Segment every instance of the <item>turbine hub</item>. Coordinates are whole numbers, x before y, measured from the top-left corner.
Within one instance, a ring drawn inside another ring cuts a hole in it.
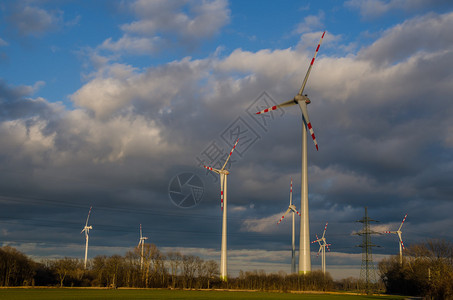
[[[311,102],[309,98],[308,99],[307,95],[297,95],[294,97],[294,101],[295,99],[296,103],[298,103],[302,101],[303,101],[307,104],[310,104]]]

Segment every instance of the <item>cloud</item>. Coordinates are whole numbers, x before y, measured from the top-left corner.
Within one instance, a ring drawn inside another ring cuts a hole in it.
[[[104,41],[98,48],[102,50],[140,54],[153,54],[163,49],[182,46],[187,49],[191,49],[197,46],[198,43],[217,34],[221,28],[229,22],[230,14],[227,1],[221,0],[205,1],[201,2],[197,1],[147,1],[137,0],[129,5],[129,8],[137,18],[138,20],[121,26],[124,35],[118,40],[114,41],[110,38]]]
[[[431,13],[420,17],[408,20],[384,32],[381,38],[376,41],[370,46],[364,49],[358,53],[359,58],[372,61],[377,64],[388,63],[395,63],[402,59],[405,59],[423,51],[423,55],[430,54],[440,53],[451,45],[453,38],[448,33],[448,28],[453,26],[453,13],[448,13],[439,15]]]
[[[363,18],[370,17],[378,17],[392,11],[398,10],[407,11],[414,11],[422,9],[432,6],[441,6],[449,1],[442,0],[415,0],[417,1],[409,0],[392,0],[388,1],[382,0],[349,0],[344,3],[345,6],[354,9],[358,9]]]
[[[317,15],[311,15],[304,17],[304,21],[298,24],[296,30],[295,28],[295,33],[300,34],[312,32],[317,30],[321,30],[324,29],[324,24],[325,14],[323,11],[319,11]]]
[[[58,10],[52,11],[48,11],[42,8],[22,3],[16,3],[12,8],[12,13],[9,15],[8,20],[13,27],[17,30],[20,35],[27,36],[40,36],[44,34],[61,26],[63,20],[62,16],[62,12]]]
[[[9,43],[1,38],[0,39],[0,47],[4,47],[9,45]]]
[[[43,204],[50,209],[40,212],[40,218],[52,219],[59,209],[70,210],[67,220],[86,215],[86,208],[93,203],[106,229],[97,241],[122,249],[133,242],[121,237],[133,236],[127,230],[143,219],[154,231],[150,234],[158,246],[192,246],[202,244],[216,254],[208,253],[206,257],[216,257],[221,228],[217,183],[200,171],[206,189],[203,203],[192,210],[177,210],[168,199],[168,180],[183,170],[199,170],[195,157],[213,140],[221,142],[221,133],[240,115],[260,136],[256,144],[241,157],[235,152],[232,157],[236,162],[229,178],[229,200],[232,208],[229,221],[230,246],[236,250],[255,244],[249,248],[276,249],[274,253],[260,253],[260,257],[267,260],[289,245],[289,222],[276,224],[287,206],[290,176],[294,179],[294,201],[300,198],[300,140],[301,118],[297,106],[286,108],[283,116],[268,117],[269,126],[263,129],[246,112],[254,100],[265,91],[279,103],[292,98],[299,88],[321,33],[309,32],[302,37],[313,37],[312,48],[301,47],[309,42],[304,38],[297,47],[285,49],[235,50],[223,56],[217,54],[198,59],[189,57],[142,69],[98,56],[99,68],[87,77],[83,85],[70,96],[74,110],[34,95],[40,86],[12,86],[0,81],[0,133],[2,140],[0,159],[4,170],[0,184],[4,196],[9,196],[8,209],[13,210],[14,203]],[[448,98],[453,92],[451,39],[435,40],[428,36],[444,35],[451,22],[451,13],[423,15],[389,28],[375,42],[356,53],[344,56],[320,54],[312,71],[306,90],[312,102],[308,108],[320,148],[319,153],[309,144],[310,213],[313,231],[321,232],[325,222],[329,220],[328,239],[339,252],[359,252],[351,244],[349,233],[360,228],[353,222],[362,216],[364,206],[368,206],[372,217],[394,225],[407,210],[412,218],[422,223],[416,229],[432,235],[431,224],[443,237],[451,238],[451,233],[441,228],[451,228],[451,182],[453,167],[450,154],[452,145],[451,114],[453,107]],[[411,37],[401,51],[393,51],[393,42],[398,43],[403,36]],[[285,263],[272,261],[264,267],[274,270]],[[236,267],[241,264],[240,255],[252,255],[238,251]],[[423,37],[416,37],[414,28],[422,30]],[[132,30],[128,35],[147,38]],[[60,233],[57,237],[69,241],[67,234]],[[382,240],[384,244],[393,245],[394,239]],[[2,231],[11,232],[13,227],[3,226]],[[338,255],[338,261],[353,261]],[[99,222],[93,230],[93,239],[99,227]],[[109,40],[106,45],[114,47],[115,41]],[[320,51],[330,43],[327,38]],[[413,236],[422,237],[414,229]],[[382,250],[392,254],[393,248]],[[258,268],[256,260],[251,266]]]

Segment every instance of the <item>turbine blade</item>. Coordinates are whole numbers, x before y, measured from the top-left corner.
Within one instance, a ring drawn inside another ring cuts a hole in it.
[[[142,226],[140,223],[140,239],[142,239]]]
[[[317,257],[318,257],[320,252],[321,252],[322,248],[322,246],[320,243],[320,247],[317,253]]]
[[[291,177],[290,190],[290,207],[292,204],[292,179]]]
[[[277,225],[283,220],[287,213],[291,211],[289,207],[277,223]]]
[[[224,170],[235,148],[238,143],[239,139],[237,139],[237,140],[229,154],[229,155],[222,168],[220,169],[223,170]]]
[[[318,144],[315,136],[314,131],[310,122],[308,115],[307,107],[307,103],[304,101],[298,101],[299,105],[302,111],[304,120],[308,129],[309,129],[311,137],[312,137],[314,143],[317,150],[318,152]]]
[[[400,231],[404,223],[407,216],[407,214],[406,214],[403,219],[401,224],[398,230],[399,231]]]
[[[301,87],[299,91],[298,95],[302,95],[310,73],[316,57],[322,42],[326,31],[324,31],[319,42],[314,55],[311,61],[310,65],[308,69]]]
[[[405,249],[404,244],[402,240],[400,240],[402,247],[403,251]]]
[[[316,235],[316,240],[315,240],[310,243],[313,243],[318,242],[319,244],[319,240],[320,240],[316,234],[315,237]]]
[[[326,223],[322,237],[323,238],[324,238],[326,230],[328,223],[327,221]]]
[[[91,211],[92,207],[91,205],[89,211],[87,218],[85,227],[86,226],[87,226]]]
[[[282,103],[281,104],[270,107],[256,113],[257,114],[267,113],[267,112],[275,110],[279,108],[281,108],[291,106],[297,104],[297,102],[293,99]]]
[[[220,170],[207,166],[202,166],[205,168],[211,171],[218,173],[220,172]]]
[[[330,252],[330,250],[329,246],[331,246],[331,244],[326,244],[326,246],[329,252]]]
[[[224,179],[226,175],[221,173],[220,175],[221,187],[221,209],[223,212],[224,204]]]

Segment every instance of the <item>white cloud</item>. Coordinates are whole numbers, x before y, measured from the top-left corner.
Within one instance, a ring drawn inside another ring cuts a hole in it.
[[[408,11],[413,11],[426,8],[432,6],[441,5],[447,1],[439,0],[375,0],[349,0],[344,3],[344,6],[359,10],[362,17],[378,17],[389,12],[397,10]]]
[[[311,15],[304,17],[304,21],[298,24],[296,30],[295,28],[295,33],[300,34],[306,33],[310,32],[324,29],[324,24],[325,14],[323,11],[319,11],[317,15]]]
[[[124,34],[118,41],[114,41],[110,38],[104,41],[99,48],[117,52],[124,52],[136,54],[152,54],[165,48],[182,46],[185,48],[190,49],[194,47],[203,39],[209,38],[216,34],[223,26],[229,22],[229,11],[227,1],[222,0],[202,1],[147,1],[138,0],[128,5],[139,20],[120,26]]]

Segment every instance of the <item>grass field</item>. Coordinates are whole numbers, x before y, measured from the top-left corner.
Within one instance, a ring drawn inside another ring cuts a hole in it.
[[[228,291],[193,291],[157,289],[152,289],[148,290],[142,289],[121,289],[113,290],[109,289],[51,288],[9,288],[5,289],[0,289],[0,299],[4,300],[15,299],[13,300],[58,299],[148,299],[233,299],[304,299],[308,300],[339,299],[353,299],[357,300],[366,299],[404,299],[404,297],[394,296],[375,296],[353,295],[325,294],[304,294],[278,293],[256,292]]]

